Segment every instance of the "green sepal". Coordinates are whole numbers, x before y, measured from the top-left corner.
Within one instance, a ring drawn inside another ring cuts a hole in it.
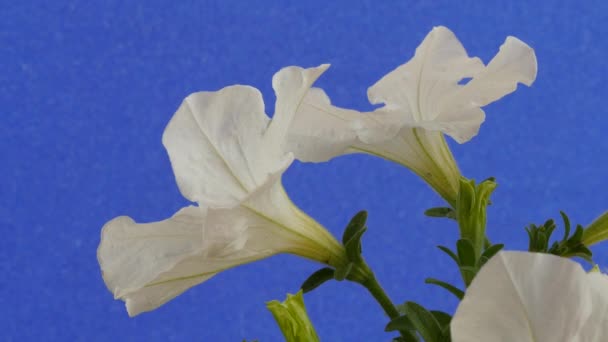
[[[327,268],[322,268],[318,270],[311,275],[302,283],[301,287],[302,293],[307,293],[313,290],[321,285],[325,282],[329,280],[334,279],[334,269],[326,267]]]
[[[424,283],[436,285],[441,287],[448,291],[454,295],[460,300],[462,300],[464,296],[464,291],[463,291],[452,285],[443,281],[432,278],[427,278]]]
[[[475,266],[477,259],[475,251],[472,242],[468,239],[461,239],[457,241],[457,249],[458,257],[460,261],[460,266]]]
[[[469,239],[459,239],[456,244],[456,253],[444,246],[438,246],[438,248],[451,257],[459,267],[465,286],[468,287],[479,270],[484,264],[505,246],[502,244],[488,245],[478,258],[476,254],[473,245]],[[429,283],[440,286],[451,292],[461,299],[460,294],[461,290],[441,281],[429,277],[426,282]]]
[[[457,219],[459,223],[461,222],[468,221],[471,213],[475,198],[475,182],[472,180],[468,180],[463,177],[460,180],[460,187],[458,200],[457,205]]]
[[[353,235],[344,245],[346,253],[348,259],[353,262],[357,262],[361,260],[361,253],[362,249],[361,244],[361,238],[368,228],[364,227],[363,228],[354,233]]]
[[[525,228],[529,237],[529,252],[538,252],[547,253],[549,249],[549,242],[552,235],[556,227],[554,220],[550,219],[543,224],[539,226],[532,224]],[[567,226],[566,231],[568,234],[569,230],[569,226]]]
[[[525,228],[529,237],[529,251],[534,252],[547,253],[563,257],[579,257],[593,264],[592,257],[592,253],[583,241],[585,230],[581,225],[577,225],[571,236],[572,228],[570,220],[564,212],[560,211],[564,226],[564,235],[560,241],[556,241],[550,244],[552,234],[556,228],[556,223],[552,220],[547,220],[543,225],[539,226],[532,224]]]
[[[473,245],[476,256],[480,255],[486,241],[485,231],[486,227],[487,207],[490,201],[490,196],[495,189],[497,185],[492,177],[485,180],[477,184],[472,180],[461,177],[459,195],[456,208],[457,219],[460,231],[461,238],[469,239]]]
[[[334,279],[338,281],[341,281],[347,278],[352,269],[354,264],[350,262],[345,265],[336,268],[334,272]]]
[[[431,217],[443,218],[447,218],[455,220],[457,219],[456,212],[453,208],[447,207],[435,207],[429,209],[424,212],[425,215]]]
[[[342,238],[342,242],[344,245],[356,234],[361,230],[365,228],[367,217],[367,211],[363,210],[353,216],[344,231]]]

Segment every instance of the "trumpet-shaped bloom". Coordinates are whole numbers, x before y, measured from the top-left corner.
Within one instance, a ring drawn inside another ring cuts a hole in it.
[[[485,117],[482,107],[514,91],[520,82],[530,86],[536,77],[536,60],[534,52],[528,45],[513,37],[508,37],[496,56],[486,66],[477,58],[471,58],[453,33],[445,27],[436,27],[426,37],[411,60],[387,74],[368,90],[368,98],[372,104],[385,104],[370,114],[334,107],[321,89],[314,89],[309,92],[290,129],[292,149],[299,160],[321,162],[346,153],[369,153],[397,162],[409,168],[424,179],[452,205],[456,201],[460,172],[442,134],[447,134],[460,143],[466,142],[476,134]]]
[[[302,99],[311,85],[328,66],[323,65],[316,68],[304,69],[297,67],[284,68],[273,76],[273,87],[277,96],[274,118],[270,120],[265,113],[262,97],[257,89],[239,85],[228,87],[216,92],[199,92],[187,97],[168,124],[163,136],[163,142],[168,152],[179,189],[185,197],[200,204],[181,209],[169,219],[155,223],[138,224],[128,217],[119,217],[107,223],[102,230],[102,238],[98,251],[98,258],[106,285],[116,298],[124,300],[130,316],[154,309],[191,287],[204,281],[225,269],[280,253],[291,253],[334,266],[341,265],[345,259],[343,248],[323,227],[301,211],[290,201],[281,184],[281,175],[293,160],[293,155],[285,150],[285,133]]]
[[[608,277],[598,272],[586,273],[580,265],[570,260],[552,255],[523,252],[500,252],[482,268],[468,289],[451,322],[451,334],[453,342],[498,342],[502,341],[535,342],[549,341],[554,342],[599,342],[608,340]]]

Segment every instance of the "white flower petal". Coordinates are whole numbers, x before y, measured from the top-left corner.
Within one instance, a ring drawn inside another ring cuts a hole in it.
[[[287,140],[288,144],[288,150],[294,154],[296,159],[306,162],[322,162],[343,154],[347,153],[348,148],[357,137],[352,122],[356,120],[357,114],[349,115],[349,111],[339,109],[335,114],[329,99],[323,90],[319,88],[311,88],[305,97],[289,128]]]
[[[587,341],[579,339],[579,333],[592,311],[592,301],[589,295],[590,287],[585,273],[580,265],[567,259],[547,254],[520,252],[500,252],[482,268],[468,289],[451,322],[451,333],[453,342],[499,342],[534,342],[547,341],[558,342]]]
[[[422,177],[449,202],[454,204],[458,191],[460,173],[442,134],[436,131],[404,126],[401,116],[397,112],[387,111],[376,111],[372,113],[363,113],[333,106],[324,91],[313,87],[305,98],[290,128],[288,146],[298,160],[309,162],[322,162],[347,153],[365,153],[375,155],[401,164],[409,168]]]
[[[129,217],[118,217],[108,222],[103,228],[101,241],[97,253],[104,280],[109,290],[118,298],[124,299],[127,303],[127,310],[131,316],[154,309],[189,288],[215,275],[213,271],[199,272],[183,269],[187,261],[202,251],[202,234],[205,217],[205,211],[197,207],[188,207],[179,211],[171,218],[164,221],[146,224],[137,224]],[[172,276],[184,279],[180,281],[161,282]],[[157,286],[145,286],[158,282]]]
[[[415,56],[407,63],[400,66],[386,75],[368,90],[368,96],[371,103],[376,104],[385,103],[385,110],[398,111],[412,124],[423,121],[435,120],[440,113],[438,107],[443,96],[458,89],[458,83],[462,78],[473,77],[483,70],[484,64],[477,58],[470,58],[462,45],[450,30],[442,26],[433,28],[416,50]]]
[[[269,121],[264,111],[264,105],[261,95],[257,89],[251,87],[238,85],[224,88],[216,92],[201,92],[192,94],[186,98],[167,126],[163,135],[163,143],[167,149],[180,191],[188,200],[205,203],[209,207],[229,207],[238,203],[250,192],[264,182],[269,173],[282,172],[292,160],[260,158],[264,150],[262,139]]]
[[[276,112],[272,121],[266,116],[261,95],[256,89],[245,86],[231,86],[216,92],[200,92],[188,96],[170,121],[163,135],[163,142],[168,152],[180,190],[188,199],[202,203],[206,209],[195,207],[184,208],[166,221],[138,225],[129,217],[119,217],[104,225],[98,256],[106,284],[116,297],[125,300],[129,314],[134,315],[154,309],[191,287],[206,280],[222,270],[279,253],[291,253],[336,267],[345,264],[345,251],[330,233],[291,203],[280,182],[281,175],[293,160],[293,154],[286,150],[287,131],[310,86],[327,67],[323,65],[317,68],[306,69],[289,67],[278,72],[273,79],[273,87],[277,94]]]
[[[430,131],[437,131],[442,132],[452,137],[457,143],[464,143],[468,141],[473,137],[477,135],[481,125],[485,120],[485,114],[483,110],[477,107],[473,107],[469,108],[455,108],[442,114],[442,120],[420,122],[415,125]]]
[[[293,153],[298,160],[306,162],[323,162],[338,156],[356,152],[351,147],[360,144],[372,144],[381,143],[395,136],[403,125],[403,121],[401,117],[392,112],[382,112],[366,113],[340,108],[332,105],[330,100],[326,93],[320,88],[311,88],[303,100],[289,129],[288,138],[288,150]]]
[[[481,107],[515,90],[518,82],[530,85],[536,76],[536,60],[532,49],[516,38],[508,37],[499,52],[487,67],[477,58],[471,58],[453,33],[445,27],[435,27],[417,49],[415,55],[410,61],[387,74],[367,91],[371,103],[385,105],[371,113],[362,113],[332,106],[326,94],[320,89],[311,89],[304,99],[289,129],[288,150],[293,152],[298,160],[320,162],[340,155],[357,152],[370,153],[399,163],[409,168],[422,177],[451,204],[455,206],[460,172],[441,132],[449,135],[461,144],[476,135],[486,116]],[[458,82],[472,79],[464,85]]]
[[[450,204],[454,206],[458,194],[460,173],[457,165],[442,133],[438,131],[427,130],[420,128],[411,128],[406,126],[401,129],[396,136],[387,140],[374,142],[373,144],[357,143],[350,147],[352,151],[367,153],[390,160],[405,166],[421,177]]]
[[[528,45],[513,37],[508,37],[498,53],[486,67],[478,58],[470,58],[454,34],[445,27],[436,27],[427,36],[417,49],[414,57],[408,62],[389,73],[368,90],[368,97],[372,103],[385,103],[384,107],[377,110],[382,112],[391,111],[400,113],[405,119],[405,124],[430,130],[438,130],[453,137],[459,143],[466,142],[476,135],[486,115],[480,108],[514,91],[519,83],[531,85],[536,76],[537,66],[534,51]],[[458,83],[470,78],[469,82],[463,85]]]
[[[293,120],[296,115],[312,85],[317,79],[330,65],[324,64],[317,67],[305,69],[300,67],[295,66],[285,67],[273,75],[272,85],[276,95],[275,112],[273,119],[270,124],[265,138],[267,143],[268,148],[267,153],[276,153],[280,154],[293,151],[287,150],[286,152],[284,146],[287,140],[288,132]]]
[[[515,37],[509,36],[501,46],[498,52],[482,72],[477,75],[469,82],[457,92],[453,95],[454,101],[446,101],[441,111],[443,113],[449,112],[455,105],[456,108],[460,107],[459,102],[464,101],[468,102],[463,105],[481,107],[498,100],[516,90],[518,82],[530,87],[536,78],[537,70],[537,63],[535,54],[533,49],[523,42]]]
[[[336,267],[344,262],[344,251],[342,246],[331,233],[291,202],[277,176],[277,180],[272,180],[255,192],[241,204],[242,207],[272,223],[281,227],[280,231],[275,229],[273,234],[280,237],[285,241],[290,241],[291,249],[282,251],[298,255],[303,257]]]
[[[459,143],[464,143],[476,135],[482,122],[486,119],[484,112],[479,108],[497,100],[515,91],[519,82],[529,86],[535,81],[537,70],[537,64],[534,50],[521,41],[514,37],[508,37],[498,53],[491,61],[484,70],[477,75],[466,84],[450,94],[446,94],[441,103],[437,120],[438,126],[436,128],[451,136]]]
[[[102,230],[102,240],[98,249],[98,258],[107,287],[117,298],[126,301],[127,310],[131,316],[155,309],[188,289],[210,278],[223,270],[254,261],[279,253],[291,253],[336,266],[343,262],[344,254],[342,247],[325,229],[290,203],[279,182],[275,183],[249,197],[242,206],[226,209],[202,209],[198,207],[186,207],[169,219],[163,221],[139,225],[127,217],[119,217],[107,223]]]
[[[305,95],[314,81],[327,69],[328,65],[322,65],[316,68],[287,67],[282,69],[273,76],[273,84],[277,97],[275,114],[271,122],[265,113],[262,97],[258,90],[252,87],[237,85],[224,88],[216,92],[201,92],[190,95],[184,101],[169,123],[163,135],[163,142],[169,154],[179,188],[183,195],[190,200],[215,208],[236,206],[250,193],[262,185],[274,174],[280,174],[293,162],[293,157],[285,149],[287,130]]]
[[[608,276],[599,272],[590,272],[587,276],[590,287],[590,292],[593,304],[593,310],[591,315],[582,330],[580,341],[589,342],[600,342],[608,340]]]

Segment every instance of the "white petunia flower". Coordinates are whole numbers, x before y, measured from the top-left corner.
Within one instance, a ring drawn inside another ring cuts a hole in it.
[[[461,144],[475,136],[485,117],[482,107],[514,91],[520,82],[530,86],[535,78],[537,69],[534,51],[515,37],[508,37],[498,53],[486,67],[479,58],[470,58],[461,44],[451,31],[444,27],[435,27],[418,47],[413,58],[386,75],[368,90],[368,98],[372,104],[385,104],[380,108],[368,114],[334,107],[321,89],[314,89],[307,95],[290,129],[290,145],[297,158],[304,161],[321,162],[346,153],[370,153],[401,164],[409,168],[424,179],[451,204],[456,203],[460,173],[442,133],[449,135]],[[471,79],[465,84],[459,83]]]
[[[98,258],[106,285],[116,298],[124,300],[129,314],[133,316],[156,308],[193,286],[228,268],[257,260],[279,253],[291,253],[334,266],[342,265],[345,261],[344,249],[328,231],[300,210],[290,201],[281,184],[281,175],[293,160],[293,155],[285,150],[286,129],[311,85],[326,69],[327,65],[314,68],[286,67],[273,76],[273,87],[277,96],[274,118],[270,120],[265,113],[262,97],[257,89],[239,85],[228,87],[216,92],[200,92],[188,96],[172,118],[163,135],[163,142],[168,152],[178,185],[183,195],[200,205],[183,208],[168,220],[145,224],[138,224],[128,217],[119,217],[107,223],[102,230],[102,238],[98,251]]]
[[[548,254],[521,252],[500,252],[482,268],[468,289],[451,322],[451,334],[453,342],[599,342],[608,340],[608,277],[598,272],[586,273],[579,264],[568,259]]]

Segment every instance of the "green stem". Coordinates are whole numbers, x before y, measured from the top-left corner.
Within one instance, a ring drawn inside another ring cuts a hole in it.
[[[399,312],[380,284],[377,280],[373,272],[362,258],[359,263],[353,269],[351,280],[360,284],[368,290],[373,297],[380,305],[388,316],[392,320],[400,316]],[[406,337],[406,332],[399,331],[402,337]]]
[[[401,315],[400,314],[384,290],[378,282],[372,273],[371,276],[362,284],[370,293],[382,307],[391,320]]]

